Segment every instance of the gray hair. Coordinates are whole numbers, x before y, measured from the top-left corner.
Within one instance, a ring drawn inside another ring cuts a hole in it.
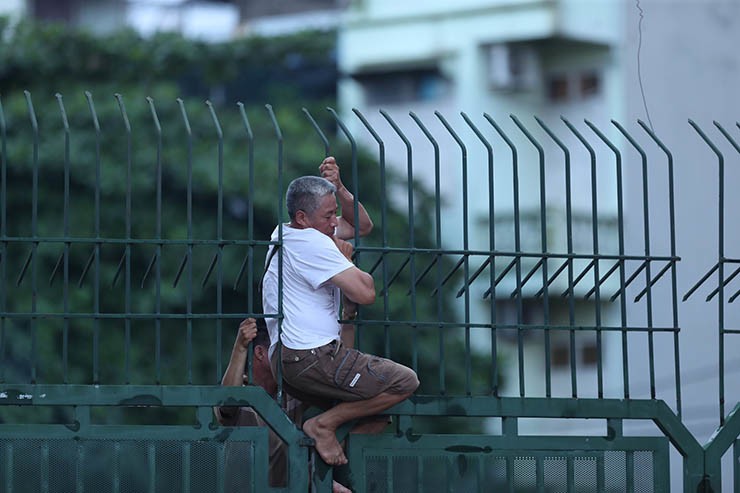
[[[297,211],[302,210],[307,213],[311,213],[318,209],[320,201],[325,196],[336,192],[336,187],[330,182],[324,178],[316,176],[305,176],[294,179],[289,186],[286,195],[286,203],[290,219],[294,221]]]

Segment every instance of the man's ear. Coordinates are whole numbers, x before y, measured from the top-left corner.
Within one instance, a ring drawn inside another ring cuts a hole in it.
[[[310,227],[310,222],[306,213],[306,212],[302,210],[297,210],[294,216],[295,220],[295,223],[304,228],[306,228]]]

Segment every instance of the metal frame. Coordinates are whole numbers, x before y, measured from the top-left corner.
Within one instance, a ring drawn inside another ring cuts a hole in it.
[[[359,479],[351,486],[359,493],[370,491],[432,491],[485,491],[495,487],[495,491],[565,491],[561,488],[554,489],[553,483],[562,485],[564,478],[567,491],[621,491],[606,479],[607,452],[625,452],[626,464],[623,491],[634,490],[637,479],[634,472],[634,451],[650,453],[653,476],[648,483],[654,492],[669,492],[668,440],[661,437],[578,437],[514,436],[402,435],[385,434],[381,436],[351,435],[348,440],[349,460],[353,465],[351,474]],[[595,462],[595,483],[589,490],[577,487],[579,476],[574,467],[579,458]],[[400,476],[412,475],[415,480],[396,490],[392,464],[399,458],[418,458],[413,463],[415,470],[400,471]],[[546,460],[565,460],[567,469],[558,475],[552,470],[546,479],[544,470]],[[368,473],[370,462],[386,461],[387,473],[378,477]],[[505,464],[504,470],[497,473],[499,484],[491,483],[494,475],[485,466],[496,460]],[[438,459],[434,465],[445,469],[440,472],[424,467],[425,459]],[[517,481],[523,475],[534,480],[528,489]]]
[[[651,128],[639,120],[634,131],[613,120],[608,128],[568,121],[525,123],[514,115],[507,119],[461,113],[457,120],[437,112],[429,119],[381,110],[378,117],[354,111],[343,117],[330,107],[327,120],[339,133],[332,137],[306,108],[301,114],[325,155],[344,145],[352,156],[347,171],[356,199],[363,200],[360,157],[367,147],[378,150],[372,170],[380,185],[377,245],[355,237],[355,263],[374,275],[379,285],[377,318],[362,311],[355,322],[359,333],[381,330],[385,356],[393,357],[391,328],[408,329],[414,370],[433,359],[437,369],[435,392],[422,392],[391,410],[410,435],[413,416],[468,416],[504,418],[509,424],[518,417],[606,419],[614,437],[524,437],[506,430],[503,436],[439,436],[350,438],[353,463],[360,447],[392,446],[391,455],[403,449],[427,452],[444,449],[445,442],[515,451],[560,451],[566,456],[595,442],[607,449],[609,438],[626,447],[654,445],[657,467],[668,469],[663,438],[622,437],[622,420],[652,420],[684,459],[684,492],[721,485],[721,459],[733,444],[735,481],[738,485],[739,407],[726,414],[726,383],[720,370],[718,432],[702,447],[683,424],[679,346],[675,199],[672,153]],[[310,442],[262,390],[202,385],[194,377],[194,338],[200,324],[212,322],[214,347],[223,348],[223,327],[252,314],[282,319],[282,313],[255,314],[254,283],[262,269],[260,253],[272,242],[256,237],[254,207],[248,207],[244,230],[235,234],[224,227],[229,141],[221,125],[227,110],[205,103],[211,138],[194,130],[186,103],[177,99],[175,120],[160,121],[160,106],[148,97],[143,118],[131,119],[122,95],[114,97],[118,128],[107,127],[90,93],[84,95],[94,139],[78,150],[62,95],[56,95],[62,133],[50,135],[40,123],[30,93],[22,94],[28,119],[8,121],[0,99],[0,414],[4,406],[74,406],[77,421],[66,426],[0,424],[0,442],[25,437],[74,440],[178,437],[183,440],[220,440],[223,429],[210,429],[211,405],[253,405],[288,445],[291,466],[289,491],[302,491],[310,481],[318,492],[330,488],[331,471],[317,463],[310,479],[307,459]],[[725,293],[740,270],[724,271],[740,260],[726,256],[725,156],[702,126],[688,122],[717,159],[719,172],[717,261],[683,297],[686,301],[715,274],[718,282],[706,299],[718,303],[719,368],[724,368],[727,338],[740,332],[725,325],[725,313],[740,291]],[[270,135],[257,137],[244,105],[238,104],[234,121],[239,121],[241,166],[249,198],[259,192],[255,182],[256,145],[266,142],[275,165],[276,219],[283,217],[286,136],[271,105],[261,113]],[[168,406],[196,408],[196,428],[89,424],[90,406]],[[167,145],[177,145],[184,155],[186,224],[177,238],[166,235],[164,177],[169,165],[162,157]],[[202,146],[209,146],[210,175],[217,184],[216,231],[208,237],[196,236],[194,178]],[[71,215],[76,158],[73,151],[92,155],[89,232],[76,233]],[[642,243],[640,252],[630,252],[626,244],[624,176],[628,173],[639,183]],[[152,330],[155,370],[150,382],[131,382],[131,356],[136,348],[132,334],[141,326]],[[152,203],[145,213],[153,216],[153,231],[138,233],[132,195],[137,167],[144,161],[152,174]],[[165,382],[165,326],[173,321],[183,324],[185,369],[176,384]],[[20,229],[8,215],[9,171],[22,170],[30,179],[29,222]],[[122,326],[123,384],[108,382],[99,346],[110,324]],[[60,332],[60,381],[46,381],[38,343],[48,323]],[[5,361],[18,323],[29,333],[28,379],[13,380]],[[62,151],[56,158],[62,178],[61,204],[46,202],[39,189],[52,141]],[[90,372],[81,384],[72,374],[73,331],[88,327],[92,350]],[[633,335],[645,336],[648,390],[644,395],[634,388],[628,340]],[[595,338],[595,396],[585,390],[576,355],[577,339],[586,336]],[[567,335],[569,381],[566,398],[554,389],[553,334]],[[525,356],[533,332],[543,340],[542,394],[526,382]],[[656,383],[656,346],[666,335],[671,341],[672,390],[667,398]],[[415,179],[427,172],[432,244],[421,244],[417,234],[421,218]],[[509,332],[518,395],[503,395],[498,358]],[[114,250],[118,266],[110,286],[122,290],[119,311],[103,310],[107,287],[100,266]],[[621,357],[619,375],[606,375],[604,338],[616,334]],[[112,166],[119,172],[124,199],[113,205],[105,203],[106,181]],[[60,208],[60,232],[40,231],[38,218],[42,207]],[[198,283],[215,285],[212,309],[197,312],[193,305]],[[246,278],[243,310],[224,310],[224,296]],[[409,219],[405,237],[391,237],[387,226],[392,213],[399,210]],[[488,334],[486,368],[474,368],[475,333]],[[486,191],[488,222],[482,225],[473,212],[474,189]],[[185,313],[166,310],[165,289],[176,289],[186,302]],[[47,281],[60,289],[56,306],[39,305],[37,297]],[[394,317],[392,291],[407,291],[408,316]],[[105,216],[113,207],[123,223],[121,235],[106,235]],[[420,351],[421,331],[434,332],[439,339],[436,355]],[[135,151],[142,132],[154,142],[155,155],[142,157]],[[447,376],[453,364],[463,368],[462,388],[452,388]],[[660,290],[672,309],[661,321],[655,308]],[[576,301],[591,303],[592,318],[584,323],[577,314]],[[181,259],[171,279],[163,270],[163,259],[175,255]],[[740,146],[730,132],[717,123],[713,126],[739,155]],[[10,309],[14,292],[28,293],[28,307]],[[525,301],[541,307],[542,320],[527,320]],[[491,307],[483,320],[475,318],[476,295]],[[147,250],[146,271],[136,273],[134,254]],[[235,429],[233,437],[252,437],[264,445],[264,433]],[[17,152],[13,139],[26,131],[31,147]],[[613,201],[598,186],[604,176],[612,176]],[[446,344],[459,337],[464,349],[462,356],[450,354]],[[106,147],[113,141],[124,149],[114,164]],[[40,259],[52,249],[57,260],[49,273]],[[459,225],[459,242],[455,243],[443,226],[451,222]],[[619,381],[619,398],[608,396],[605,380]],[[151,299],[150,310],[134,306],[139,291]],[[72,256],[84,250],[84,268],[73,272]],[[222,353],[214,352],[215,382],[223,371]],[[432,282],[431,301],[421,299],[420,285]],[[651,191],[658,186],[668,203],[655,204]],[[236,250],[244,257],[239,268],[226,260]],[[482,391],[473,385],[480,371],[488,382]],[[209,261],[200,272],[194,260],[205,252]],[[584,195],[588,203],[576,205],[578,178]],[[563,306],[566,322],[556,321],[555,303]],[[589,219],[586,230],[578,232],[578,213]],[[75,301],[76,289],[87,295],[87,305]],[[400,183],[405,192],[391,200],[389,194]],[[654,482],[656,492],[663,488],[663,470]],[[514,306],[508,319],[498,301]],[[456,199],[457,208],[443,209],[447,200]],[[655,221],[656,205],[663,205],[661,220]],[[166,139],[176,125],[177,143]],[[453,318],[446,312],[451,304],[459,310]],[[254,455],[264,465],[263,450]]]

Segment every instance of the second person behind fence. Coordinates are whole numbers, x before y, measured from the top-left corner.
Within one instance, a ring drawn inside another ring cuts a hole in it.
[[[315,440],[317,452],[327,464],[337,466],[347,462],[344,452],[336,437],[336,429],[344,423],[381,413],[413,394],[419,384],[415,371],[392,361],[342,346],[337,316],[342,295],[351,303],[366,305],[375,302],[375,290],[372,276],[356,267],[351,261],[353,246],[345,240],[354,236],[354,225],[346,211],[352,207],[351,195],[344,187],[340,190],[329,180],[314,176],[296,178],[289,186],[285,199],[291,223],[277,226],[270,240],[277,241],[282,226],[282,263],[283,313],[282,332],[278,342],[277,319],[268,319],[271,341],[273,372],[280,363],[285,390],[294,397],[323,408],[324,412],[303,423],[303,431]],[[267,256],[263,290],[263,306],[266,313],[278,313],[278,262],[273,260],[276,250],[272,246]],[[342,205],[342,217],[337,218],[337,197]],[[279,352],[273,349],[278,343],[283,346]],[[336,183],[340,183],[337,169]],[[360,219],[362,229],[363,213]]]

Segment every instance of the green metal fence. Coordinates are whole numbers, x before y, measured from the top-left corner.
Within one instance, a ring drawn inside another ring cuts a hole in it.
[[[602,129],[590,122],[527,120],[487,115],[346,114],[236,107],[227,108],[173,101],[128,102],[123,98],[50,98],[37,105],[28,93],[0,100],[0,478],[4,491],[273,491],[267,484],[267,430],[219,427],[212,418],[211,405],[253,405],[286,444],[290,463],[287,491],[329,491],[333,473],[311,456],[310,442],[262,389],[219,387],[236,326],[244,316],[281,317],[281,313],[260,313],[256,287],[272,227],[282,218],[286,181],[314,169],[324,155],[342,153],[343,180],[372,213],[376,228],[369,238],[355,238],[355,263],[375,277],[379,300],[357,317],[357,346],[404,362],[419,372],[423,384],[415,397],[393,408],[394,429],[379,436],[345,435],[350,465],[335,473],[356,491],[670,491],[670,446],[683,457],[683,491],[720,491],[723,456],[733,447],[735,489],[739,488],[737,440],[740,422],[723,374],[729,338],[739,332],[724,321],[739,293],[728,291],[740,270],[726,254],[725,156],[712,139],[723,138],[740,154],[735,138],[718,123],[711,137],[696,123],[697,143],[717,157],[719,172],[717,263],[683,297],[687,300],[716,274],[716,287],[707,298],[718,303],[720,429],[703,447],[682,421],[678,273],[673,154],[654,131],[640,121],[632,130],[616,122]],[[424,427],[454,417],[484,425],[480,432],[431,432]],[[568,437],[568,421],[592,419],[602,430]],[[657,425],[649,437],[626,433],[625,424],[645,421]],[[315,136],[314,149],[294,148],[296,131]]]

